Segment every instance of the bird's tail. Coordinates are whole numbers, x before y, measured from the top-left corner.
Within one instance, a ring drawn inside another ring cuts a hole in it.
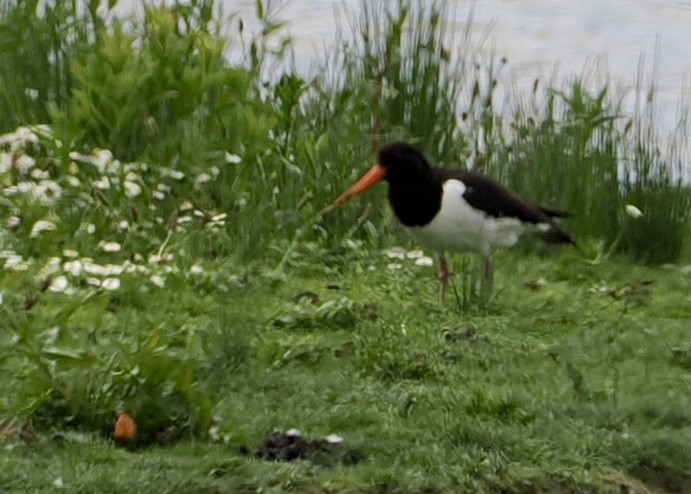
[[[553,223],[551,223],[548,228],[543,231],[539,231],[538,235],[540,239],[547,243],[554,244],[569,244],[576,245],[576,241],[574,237],[570,234],[557,225]]]
[[[538,235],[544,242],[552,244],[571,244],[578,248],[575,238],[557,224],[557,218],[567,218],[574,215],[570,212],[542,206],[538,206],[540,210],[552,219],[549,224],[541,223],[538,229]]]
[[[566,218],[574,216],[572,213],[567,211],[550,208],[542,206],[538,206],[540,210],[549,216],[553,218]]]

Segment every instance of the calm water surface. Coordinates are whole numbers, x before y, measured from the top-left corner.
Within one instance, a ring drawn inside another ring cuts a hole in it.
[[[459,31],[473,9],[473,42],[482,53],[499,57],[505,56],[509,61],[508,77],[515,81],[520,89],[529,91],[535,78],[560,81],[575,75],[585,75],[600,81],[606,78],[622,91],[630,91],[635,88],[641,62],[644,87],[655,84],[660,125],[670,131],[678,122],[681,106],[691,101],[691,0],[511,0],[450,0]],[[299,62],[307,69],[308,61],[333,44],[337,15],[345,9],[357,10],[362,0],[288,0],[273,2],[279,19],[288,21],[288,30],[295,38]],[[255,0],[224,0],[227,12],[237,12],[247,22],[253,17]]]
[[[623,94],[630,94],[629,107],[633,101],[633,92],[641,64],[644,87],[655,86],[657,98],[657,121],[663,133],[671,132],[679,121],[682,107],[691,102],[691,0],[465,0],[448,0],[455,14],[452,23],[460,31],[472,8],[472,41],[481,54],[508,58],[509,64],[503,75],[520,90],[530,91],[535,79],[562,81],[572,76],[585,76],[594,82],[608,80]],[[362,0],[264,0],[275,12],[275,17],[288,23],[286,30],[295,38],[296,58],[300,70],[307,71],[324,50],[335,49],[336,18],[343,16],[344,9],[357,11]],[[253,21],[255,0],[222,0],[226,13],[235,12],[242,18],[248,31],[258,28]],[[686,123],[686,135],[691,134],[691,124]]]

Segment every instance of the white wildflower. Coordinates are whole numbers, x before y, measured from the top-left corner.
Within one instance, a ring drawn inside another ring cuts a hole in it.
[[[36,162],[35,159],[27,155],[21,155],[14,162],[15,166],[20,173],[25,174],[34,166]]]
[[[16,187],[18,193],[32,193],[37,185],[33,182],[19,182]]]
[[[118,252],[121,250],[121,246],[119,243],[112,241],[101,241],[98,245],[104,252],[111,253]]]
[[[120,280],[117,278],[105,278],[101,284],[101,286],[103,289],[111,291],[116,290],[120,287]]]
[[[19,226],[21,223],[21,218],[17,216],[11,215],[13,216],[8,217],[6,223],[9,228],[13,228]]]
[[[225,154],[225,159],[226,163],[233,164],[239,164],[242,160],[240,156],[236,154],[232,154],[226,151]]]
[[[184,178],[185,176],[184,172],[178,170],[174,170],[169,168],[162,168],[161,170],[163,178],[164,177],[169,177],[174,179],[175,180],[180,180]]]
[[[423,256],[418,258],[415,260],[415,265],[418,266],[424,266],[426,267],[435,265],[434,264],[434,262],[432,258],[427,256]]]
[[[46,220],[38,220],[32,227],[30,237],[34,238],[38,237],[41,233],[45,231],[49,231],[57,229],[56,224],[50,221]]]
[[[135,182],[128,180],[127,179],[124,183],[125,194],[129,197],[133,198],[138,196],[141,194],[142,190],[141,186]]]
[[[123,232],[128,231],[130,227],[128,222],[127,220],[123,220],[119,222],[116,227],[119,232]]]
[[[28,127],[20,127],[14,132],[0,136],[0,146],[8,144],[10,145],[11,151],[15,152],[21,150],[28,144],[38,143],[38,136]]]
[[[22,148],[28,144],[36,144],[38,141],[38,137],[30,127],[19,127],[15,132],[17,139],[21,144]]]
[[[397,263],[390,263],[387,265],[387,269],[392,270],[398,270],[402,268],[403,267],[401,264]]]
[[[203,274],[204,272],[204,270],[202,266],[198,265],[193,265],[190,269],[190,273],[193,274]]]
[[[212,166],[210,169],[212,176],[217,178],[220,173],[220,168],[216,166]]]
[[[62,260],[58,257],[50,257],[46,263],[43,267],[39,272],[37,276],[40,279],[45,279],[59,271]]]
[[[55,181],[45,180],[36,185],[33,190],[33,194],[39,201],[43,205],[49,206],[55,204],[59,200],[62,195],[62,188]]]
[[[66,257],[71,258],[75,258],[79,256],[79,254],[76,250],[72,249],[63,249],[63,256]]]
[[[406,257],[409,259],[417,259],[423,257],[424,254],[422,250],[414,250],[406,253]]]
[[[3,189],[3,194],[6,196],[12,196],[17,194],[18,192],[18,188],[15,186],[10,186]]]
[[[49,286],[49,290],[55,292],[64,292],[68,288],[69,284],[68,279],[64,276],[59,276],[53,279],[52,279]]]
[[[149,264],[159,264],[171,262],[174,260],[174,254],[170,253],[163,253],[161,254],[152,254],[148,260]]]
[[[104,174],[107,170],[107,168],[111,168],[111,171],[116,171],[117,168],[119,168],[119,163],[113,163],[113,155],[111,151],[104,149],[95,149],[92,153],[92,155],[89,160],[92,164],[96,166],[100,174]],[[116,166],[108,166],[112,164]]]
[[[104,266],[94,263],[92,259],[86,258],[82,258],[83,267],[84,271],[88,274],[96,276],[118,276],[125,270],[125,266],[112,264],[108,264]]]
[[[181,211],[186,211],[194,208],[193,204],[188,200],[185,200],[180,204],[179,209]]]
[[[2,305],[4,301],[4,293],[2,292],[0,292],[0,305]]]
[[[71,151],[68,155],[70,159],[77,161],[86,162],[90,162],[90,158],[86,155],[80,153],[76,151]]]
[[[24,261],[22,256],[14,253],[5,256],[5,260],[4,269],[12,271],[26,271],[29,267],[29,263],[26,261]]]
[[[215,222],[219,222],[224,221],[227,217],[227,213],[222,213],[212,216],[211,221]]]
[[[82,267],[85,272],[90,275],[99,276],[106,276],[109,274],[109,270],[105,267],[95,263],[89,258],[84,258],[82,261]]]
[[[94,187],[102,190],[106,190],[110,188],[110,181],[108,177],[104,175],[105,176],[103,176],[97,180],[93,181],[92,184]]]
[[[327,443],[332,444],[339,444],[343,442],[344,440],[342,436],[335,434],[330,434],[324,438]]]
[[[9,171],[12,165],[13,161],[13,157],[11,153],[7,152],[0,152],[0,174],[5,173]]]
[[[27,87],[24,89],[24,93],[30,100],[35,101],[37,100],[39,96],[39,92],[38,90],[34,88]]]
[[[211,182],[212,178],[209,174],[205,173],[201,173],[196,177],[195,182],[197,184],[201,184]]]
[[[96,230],[96,228],[94,224],[89,223],[87,224],[85,230],[86,228],[87,233],[92,234],[94,234]]]
[[[112,264],[108,264],[104,267],[106,268],[107,276],[118,276],[124,272],[128,264],[128,261],[124,261],[126,262],[121,265]]]
[[[93,286],[100,287],[101,285],[101,280],[97,278],[93,277],[89,277],[87,278],[86,279],[86,283]]]
[[[79,187],[81,186],[81,182],[77,177],[72,175],[68,175],[66,179],[67,183],[72,187]]]
[[[400,248],[393,248],[386,251],[385,252],[386,256],[390,259],[398,259],[403,260],[406,256],[406,251]]]
[[[637,206],[631,204],[627,204],[625,207],[626,213],[633,218],[637,219],[645,215],[643,213]]]
[[[161,276],[156,274],[154,275],[153,275],[149,278],[152,283],[157,286],[161,288],[165,287],[165,279]]]
[[[300,430],[296,428],[291,428],[285,432],[285,435],[291,437],[300,437],[302,434]]]
[[[76,277],[80,275],[83,269],[83,263],[79,260],[73,260],[64,263],[63,267],[64,271]]]
[[[42,170],[37,168],[38,169],[33,169],[30,174],[31,178],[35,180],[44,180],[49,178],[50,174],[46,170]]]
[[[152,195],[155,199],[160,200],[164,200],[165,198],[165,194],[159,191],[154,191]]]
[[[53,138],[53,133],[52,128],[47,124],[37,124],[30,127],[31,132],[34,134],[35,142],[38,142],[38,137],[40,136],[46,138]]]

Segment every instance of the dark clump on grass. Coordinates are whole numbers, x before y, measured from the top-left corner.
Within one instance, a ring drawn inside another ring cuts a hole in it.
[[[342,443],[342,437],[337,440],[327,438],[311,439],[303,437],[300,432],[290,431],[275,431],[263,440],[254,453],[256,458],[272,461],[289,461],[305,460],[320,466],[335,466],[339,464],[350,465],[356,464],[364,459],[363,453],[359,449],[346,448]],[[247,447],[242,446],[242,450],[246,451]]]

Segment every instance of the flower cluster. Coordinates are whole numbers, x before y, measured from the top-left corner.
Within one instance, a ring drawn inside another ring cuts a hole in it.
[[[195,205],[189,194],[175,194],[177,185],[184,191],[197,189],[220,174],[219,167],[213,167],[195,177],[187,177],[185,172],[169,167],[153,167],[141,162],[123,163],[107,149],[94,149],[89,153],[60,151],[64,145],[54,137],[47,126],[20,127],[15,132],[0,136],[0,294],[3,273],[26,272],[48,291],[71,294],[82,288],[93,287],[108,291],[118,290],[127,277],[145,277],[149,281],[144,286],[164,288],[170,275],[205,275],[205,269],[199,264],[183,268],[177,262],[175,239],[193,229],[214,233],[225,226],[227,213],[203,210]],[[227,152],[224,161],[229,165],[241,163],[240,155]]]
[[[395,261],[412,261],[415,266],[424,267],[434,266],[434,262],[432,258],[425,255],[422,250],[418,250],[406,251],[405,249],[398,247],[394,247],[385,251],[385,255],[391,262],[388,263],[387,268],[391,270],[397,270],[402,268],[403,264]]]

